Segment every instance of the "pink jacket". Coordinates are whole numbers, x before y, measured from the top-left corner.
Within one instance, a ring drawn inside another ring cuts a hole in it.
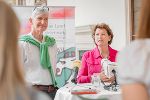
[[[78,73],[77,80],[78,83],[90,83],[91,81],[91,75],[94,73],[100,73],[102,68],[101,64],[101,60],[102,58],[97,47],[92,50],[85,52],[82,57],[82,65]],[[109,56],[109,60],[113,62],[117,61],[116,60],[116,55],[118,51],[117,51],[113,49],[109,46],[109,53],[110,51]]]

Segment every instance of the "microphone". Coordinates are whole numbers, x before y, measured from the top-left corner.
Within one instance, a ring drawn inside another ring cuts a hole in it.
[[[78,67],[74,67],[73,70],[73,79],[72,77],[71,82],[77,84],[76,76],[77,78],[79,68]]]
[[[116,77],[116,72],[113,68],[112,72],[114,75],[114,79],[115,77],[114,83],[115,87],[111,89],[113,89],[114,91],[118,91],[117,90],[116,86],[118,85]]]
[[[114,82],[115,86],[118,84],[117,81],[116,76],[116,72],[113,68],[112,72],[114,75],[115,81],[114,79],[115,84]]]

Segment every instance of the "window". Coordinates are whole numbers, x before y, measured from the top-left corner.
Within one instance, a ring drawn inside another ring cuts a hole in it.
[[[89,50],[79,50],[79,60],[83,59],[82,58],[83,53]]]
[[[130,35],[132,41],[133,40],[134,40],[136,36],[135,34],[137,31],[138,26],[138,22],[139,18],[138,20],[139,16],[140,9],[141,7],[140,8],[141,4],[141,0],[128,0],[129,7],[130,13],[129,11],[130,21],[130,31],[131,35],[130,33],[131,37]]]

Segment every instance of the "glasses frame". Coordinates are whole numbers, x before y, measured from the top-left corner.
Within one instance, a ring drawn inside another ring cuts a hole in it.
[[[118,91],[117,86],[118,85],[120,85],[115,82],[113,82],[109,85],[107,85],[102,81],[100,82],[104,85],[104,89],[109,91],[113,90],[111,91]]]
[[[36,6],[35,8],[34,6],[33,13],[36,9],[45,10],[49,11],[49,7],[47,6]]]

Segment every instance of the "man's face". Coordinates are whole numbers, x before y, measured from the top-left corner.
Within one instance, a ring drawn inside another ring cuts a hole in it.
[[[30,21],[32,25],[33,29],[33,30],[42,32],[46,30],[48,26],[48,14],[47,13],[43,13],[41,14],[40,14],[31,19],[31,21]]]

